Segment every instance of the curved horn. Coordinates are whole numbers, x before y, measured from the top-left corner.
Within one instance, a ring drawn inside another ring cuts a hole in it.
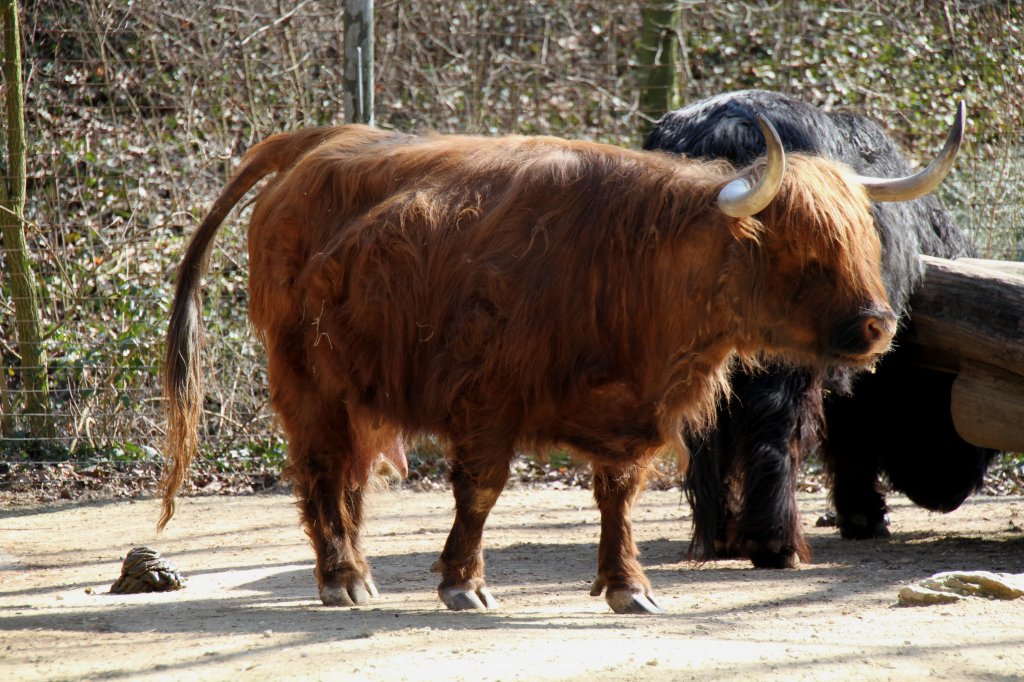
[[[738,218],[751,216],[763,210],[773,199],[781,187],[785,168],[785,156],[782,144],[777,132],[765,116],[759,113],[755,117],[765,139],[767,150],[767,159],[763,174],[760,180],[752,186],[752,179],[750,173],[728,183],[720,191],[718,198],[718,205],[721,211],[727,215]]]
[[[889,179],[855,175],[852,179],[862,184],[866,189],[871,199],[881,202],[907,201],[918,198],[933,191],[942,181],[952,167],[963,138],[966,114],[965,103],[960,100],[954,123],[945,143],[937,158],[924,169],[915,174],[901,178]]]

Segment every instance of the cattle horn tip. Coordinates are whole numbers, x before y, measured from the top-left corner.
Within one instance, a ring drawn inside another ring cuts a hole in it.
[[[963,140],[966,124],[966,105],[964,100],[959,100],[954,121],[943,147],[936,158],[924,169],[915,174],[901,178],[888,179],[856,175],[853,179],[865,187],[871,199],[882,202],[906,201],[918,198],[932,192],[943,180],[952,168]]]

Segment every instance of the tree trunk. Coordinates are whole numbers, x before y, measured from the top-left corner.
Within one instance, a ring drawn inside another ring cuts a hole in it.
[[[643,24],[636,52],[636,58],[643,75],[639,105],[641,113],[646,117],[641,123],[641,135],[645,137],[654,121],[677,106],[676,70],[675,65],[678,46],[676,32],[680,10],[678,5],[654,3],[645,7],[643,14]]]
[[[6,105],[6,132],[7,164],[5,176],[0,184],[0,234],[3,240],[10,289],[14,299],[18,347],[21,356],[20,369],[26,421],[30,434],[36,438],[47,438],[54,434],[50,420],[46,357],[42,343],[41,320],[38,297],[26,241],[23,216],[26,190],[26,173],[23,98],[21,71],[19,13],[16,0],[0,0],[2,4],[5,55],[3,67]]]

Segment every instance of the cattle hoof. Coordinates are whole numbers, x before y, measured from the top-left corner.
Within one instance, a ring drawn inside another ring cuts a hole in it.
[[[887,539],[892,536],[888,528],[889,520],[888,515],[870,523],[865,515],[858,514],[847,518],[840,515],[836,518],[842,539]]]
[[[487,587],[481,587],[476,590],[454,586],[446,588],[439,589],[439,595],[441,600],[449,610],[457,611],[466,610],[493,610],[499,608],[499,604]]]
[[[827,511],[816,520],[815,527],[837,527],[837,516],[835,512],[831,510]]]
[[[851,539],[855,540],[870,539],[889,539],[891,534],[887,527],[883,524],[879,523],[870,528],[863,526],[844,526],[840,528],[840,534],[843,539]]]
[[[666,613],[663,609],[657,604],[652,595],[639,592],[630,592],[622,590],[608,591],[606,595],[606,601],[615,613],[622,614],[646,614],[653,615]]]
[[[372,579],[360,577],[349,585],[326,585],[320,588],[319,592],[322,603],[326,606],[360,606],[368,604],[371,599],[379,597],[379,593]]]
[[[800,566],[800,559],[797,553],[791,548],[786,547],[781,539],[777,538],[765,541],[749,540],[745,543],[745,554],[751,561],[755,568],[762,569],[792,569]]]
[[[786,551],[784,552],[754,552],[750,554],[751,561],[755,568],[764,569],[793,569],[798,568],[801,564],[801,560],[795,551]]]

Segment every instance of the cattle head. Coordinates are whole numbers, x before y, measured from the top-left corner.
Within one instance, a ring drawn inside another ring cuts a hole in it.
[[[846,167],[823,158],[800,155],[786,157],[774,128],[762,115],[757,120],[768,144],[767,156],[721,189],[718,199],[720,211],[733,218],[732,228],[740,255],[726,278],[736,313],[746,328],[751,353],[756,347],[784,354],[802,363],[870,364],[889,348],[898,320],[890,305],[881,276],[881,248],[869,201],[905,201],[925,195],[936,187],[951,168],[963,136],[964,106],[961,102],[952,131],[939,157],[921,172],[904,178],[886,179],[857,176]]]

